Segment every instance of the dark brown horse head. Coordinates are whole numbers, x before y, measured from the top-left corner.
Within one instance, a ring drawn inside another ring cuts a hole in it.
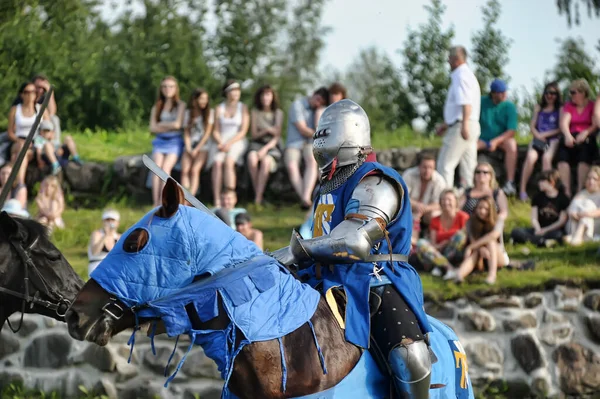
[[[73,300],[84,283],[61,253],[49,240],[46,229],[38,223],[32,220],[11,217],[5,212],[0,212],[0,288],[0,329],[11,314],[24,308],[25,312],[42,314],[63,321],[69,303]]]
[[[112,336],[128,328],[134,327],[136,323],[134,312],[119,299],[109,293],[97,282],[92,277],[82,288],[66,316],[70,335],[74,338],[80,340],[87,340],[103,346],[107,344]],[[181,205],[185,203],[184,193],[173,179],[169,179],[165,185],[162,194],[162,206],[154,213],[154,217],[165,219],[169,219],[177,213]],[[141,228],[135,228],[120,240],[118,245],[122,245],[122,250],[131,255],[132,260],[148,243],[150,239],[149,230]],[[141,324],[149,320],[141,318],[137,321]],[[105,265],[101,264],[97,267],[112,267],[115,265]],[[124,263],[121,267],[128,267]]]

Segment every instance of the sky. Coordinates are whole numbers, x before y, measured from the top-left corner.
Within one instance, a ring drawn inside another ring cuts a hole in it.
[[[566,16],[559,14],[554,0],[502,0],[502,14],[498,25],[504,35],[513,40],[506,70],[511,79],[509,90],[518,88],[533,89],[534,81],[542,82],[546,71],[552,68],[555,63],[558,50],[556,39],[581,36],[585,41],[587,50],[596,60],[600,60],[600,51],[594,48],[600,40],[600,19],[590,19],[586,15],[581,18],[581,25],[568,27]],[[402,62],[401,55],[396,51],[402,47],[407,35],[407,27],[416,28],[427,20],[427,13],[423,6],[429,2],[425,0],[331,0],[326,7],[323,22],[333,28],[326,38],[326,47],[322,54],[321,63],[324,70],[328,66],[344,70],[358,54],[360,50],[371,46],[375,46],[386,52],[399,67]],[[455,44],[463,45],[470,51],[472,34],[483,28],[481,9],[486,0],[445,0],[446,10],[443,23],[446,28],[453,24],[455,31]]]
[[[407,27],[416,28],[427,20],[427,13],[423,6],[429,4],[429,0],[329,0],[324,8],[323,24],[332,28],[325,39],[326,45],[321,56],[320,71],[336,70],[344,71],[358,55],[361,50],[374,45],[389,55],[396,65],[400,67],[403,60],[397,50],[402,47],[407,35]],[[600,69],[600,52],[595,47],[600,40],[600,19],[591,19],[584,15],[579,26],[568,27],[566,16],[558,14],[555,0],[502,0],[502,14],[498,25],[505,35],[513,40],[509,56],[510,60],[506,70],[511,79],[509,89],[532,90],[536,81],[542,83],[546,72],[555,64],[558,47],[557,39],[569,37],[583,37],[588,51],[597,61]],[[483,27],[481,8],[487,0],[445,0],[446,10],[444,21],[445,28],[453,25],[455,29],[455,44],[460,44],[471,50],[471,36]],[[104,17],[111,19],[119,12],[118,2],[106,1],[102,10]],[[209,29],[215,25],[208,21]]]

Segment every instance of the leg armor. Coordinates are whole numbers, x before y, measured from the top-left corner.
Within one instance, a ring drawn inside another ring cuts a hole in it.
[[[407,343],[402,343],[390,351],[389,356],[389,364],[394,376],[394,381],[399,392],[407,392],[410,399],[428,399],[430,386],[432,364],[428,344],[424,340]]]

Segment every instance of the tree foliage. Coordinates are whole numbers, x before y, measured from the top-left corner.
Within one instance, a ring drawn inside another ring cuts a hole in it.
[[[446,9],[441,0],[432,0],[425,7],[429,15],[427,23],[420,26],[415,30],[408,28],[408,37],[401,52],[404,58],[403,65],[403,71],[406,76],[409,90],[421,117],[426,121],[428,128],[432,129],[435,124],[442,120],[443,108],[449,83],[449,70],[446,62],[454,33],[453,26],[445,32],[442,28],[442,19]],[[426,106],[426,110],[422,111],[422,105]]]
[[[395,66],[390,58],[373,47],[360,51],[359,56],[349,67],[344,79],[351,94],[352,99],[361,104],[369,116],[373,130],[382,129],[393,130],[404,125],[410,125],[412,120],[418,116],[408,96],[406,88],[402,82],[400,71]]]
[[[578,25],[581,23],[582,7],[584,8],[583,12],[590,18],[600,18],[600,0],[556,0],[559,13],[565,15],[570,26],[574,22]]]
[[[472,59],[476,67],[475,74],[483,91],[486,89],[494,78],[508,79],[504,69],[509,61],[509,52],[511,45],[511,39],[503,35],[502,31],[498,28],[498,24],[501,13],[501,5],[499,0],[488,0],[484,7],[482,8],[484,28],[476,32],[472,38],[473,46],[472,55]]]
[[[269,82],[278,89],[285,103],[313,83],[326,29],[321,26],[322,9],[327,0],[299,0],[290,5],[284,0],[129,0],[123,13],[111,16],[111,21],[103,20],[98,8],[101,0],[1,0],[0,5],[0,47],[0,90],[4,93],[0,115],[0,126],[5,127],[8,110],[20,84],[38,73],[46,74],[56,89],[59,116],[66,128],[97,127],[110,129],[146,124],[150,109],[156,98],[160,80],[168,74],[178,78],[182,100],[186,100],[194,87],[203,87],[208,90],[214,103],[221,100],[220,88],[226,78],[235,78],[245,83],[244,98],[251,96],[250,90],[260,83]],[[212,4],[217,28],[209,32],[206,27]]]
[[[572,38],[568,38],[561,41],[556,63],[550,74],[550,78],[559,82],[564,87],[568,86],[572,80],[583,78],[587,80],[595,93],[598,93],[600,89],[600,71],[597,69],[595,60],[585,51],[584,41],[580,38],[576,39]]]

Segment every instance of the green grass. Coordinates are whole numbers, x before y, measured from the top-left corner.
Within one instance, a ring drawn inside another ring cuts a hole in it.
[[[117,156],[135,155],[150,152],[152,148],[151,142],[154,137],[146,129],[140,128],[131,130],[125,130],[118,132],[108,132],[103,130],[94,132],[88,129],[82,132],[66,132],[62,134],[70,134],[74,139],[83,160],[88,161],[107,163],[112,163]],[[441,146],[443,137],[418,133],[407,127],[403,127],[394,131],[383,131],[377,130],[373,132],[372,145],[377,150],[396,148],[416,147],[421,148],[436,148]],[[517,140],[519,144],[528,144],[531,139],[530,136],[522,137],[518,135]]]
[[[536,260],[536,269],[532,271],[503,270],[499,272],[496,286],[491,287],[483,283],[484,275],[475,275],[468,279],[466,283],[461,285],[445,282],[428,274],[422,274],[423,285],[426,295],[436,299],[455,298],[461,296],[478,295],[483,292],[493,292],[542,288],[550,281],[561,280],[582,284],[586,282],[600,282],[600,268],[597,263],[596,252],[598,245],[593,243],[580,248],[560,247],[549,249],[539,249],[532,246],[514,246],[506,244],[511,259],[521,260],[532,259]],[[66,209],[63,216],[67,226],[66,230],[55,230],[52,239],[74,268],[83,278],[87,280],[87,246],[89,237],[92,231],[101,226],[101,209]],[[268,206],[258,210],[251,205],[246,207],[253,216],[254,226],[264,232],[265,250],[274,250],[288,245],[292,229],[299,226],[303,221],[305,214],[298,206],[288,206],[282,207]],[[112,204],[121,214],[121,224],[119,230],[123,231],[150,210],[150,206],[132,206],[122,203]],[[511,214],[506,224],[505,237],[515,226],[528,226],[529,205],[516,201],[511,201],[510,206]]]

